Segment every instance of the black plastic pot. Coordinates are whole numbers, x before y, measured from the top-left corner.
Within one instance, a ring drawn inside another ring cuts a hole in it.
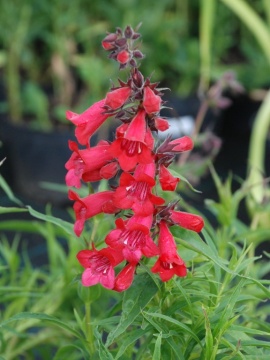
[[[56,205],[61,205],[67,202],[67,195],[57,191],[45,189],[42,185],[43,181],[56,184],[65,184],[65,176],[66,172],[65,165],[71,154],[67,144],[69,139],[75,140],[72,131],[64,130],[65,131],[43,132],[38,131],[22,126],[15,126],[6,121],[0,120],[0,139],[2,143],[1,154],[1,159],[7,157],[1,168],[1,172],[4,176],[11,187],[17,195],[40,202],[49,202]]]

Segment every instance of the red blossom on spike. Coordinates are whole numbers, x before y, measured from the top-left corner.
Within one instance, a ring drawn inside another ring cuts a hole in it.
[[[135,272],[136,270],[136,265],[132,264],[127,264],[120,272],[120,273],[116,276],[113,290],[120,292],[127,290],[131,285],[133,281]]]
[[[174,177],[170,172],[165,166],[161,164],[160,166],[159,173],[159,179],[161,186],[162,190],[167,191],[175,191],[176,188],[178,183],[181,180],[177,177]]]
[[[162,205],[165,201],[160,197],[158,197],[151,192],[152,188],[155,186],[155,182],[154,178],[155,174],[155,163],[145,165],[139,164],[135,171],[134,176],[130,174],[125,172],[121,175],[119,187],[117,188],[113,197],[113,202],[115,206],[121,209],[127,209],[131,208],[137,215],[142,215],[146,216],[151,214],[154,210],[154,205]]]
[[[153,273],[159,273],[161,280],[165,282],[171,279],[175,275],[182,277],[186,276],[187,270],[184,262],[181,258],[177,253],[176,245],[172,235],[169,230],[165,222],[161,221],[159,225],[159,231],[160,229],[159,235],[158,244],[160,251],[160,255],[158,259],[154,265],[151,269]]]
[[[114,267],[124,260],[120,253],[114,250],[109,248],[105,248],[97,251],[93,245],[92,250],[82,250],[77,254],[77,258],[80,263],[85,269],[82,275],[82,284],[85,286],[91,286],[99,283],[106,288],[111,289],[114,287],[115,281],[115,276]]]
[[[155,94],[153,90],[148,86],[147,85],[144,89],[143,102],[143,106],[145,110],[148,114],[156,113],[160,111],[161,101],[161,97]]]
[[[124,104],[129,98],[131,94],[131,89],[128,87],[122,87],[117,89],[110,91],[112,92],[107,93],[105,100],[105,105],[110,107],[110,108],[114,110],[119,108],[124,105]]]
[[[114,193],[113,191],[106,191],[89,195],[84,198],[80,198],[76,193],[69,189],[68,195],[70,200],[74,200],[75,202],[73,208],[75,212],[76,219],[74,227],[74,231],[77,236],[80,236],[83,230],[84,224],[86,220],[100,213],[114,213],[119,210],[112,204],[112,197]]]
[[[150,235],[150,229],[152,225],[153,217],[152,213],[151,215],[145,216],[139,216],[135,215],[128,220],[124,222],[121,218],[116,220],[115,225],[116,223],[117,229],[113,230],[106,236],[105,240],[106,244],[115,249],[121,251],[125,259],[129,262],[133,264],[137,264],[140,260],[142,255],[149,257],[155,256],[159,254],[159,249],[153,241]]]
[[[66,182],[67,186],[73,186],[77,188],[81,188],[81,178],[85,181],[97,181],[92,179],[93,172],[98,173],[98,180],[103,178],[101,171],[106,164],[113,159],[112,155],[109,151],[110,145],[106,142],[100,142],[97,146],[90,148],[82,150],[79,149],[77,143],[69,140],[69,147],[73,152],[70,158],[65,165],[65,166],[68,171],[66,177]]]
[[[82,145],[89,145],[89,141],[91,137],[95,132],[106,120],[110,115],[104,113],[104,109],[103,108],[105,104],[105,98],[95,103],[85,111],[81,114],[77,114],[67,110],[66,115],[67,119],[71,121],[76,127],[75,131],[75,135],[78,141]]]
[[[170,219],[173,223],[178,225],[189,230],[195,231],[196,232],[200,232],[204,226],[204,221],[202,217],[198,215],[188,213],[184,212],[171,210],[170,213]]]
[[[125,171],[129,171],[133,169],[138,163],[147,164],[153,162],[153,156],[151,151],[153,144],[153,138],[148,136],[148,132],[146,130],[145,111],[141,109],[137,113],[128,126],[125,124],[120,129],[126,129],[123,135],[112,143],[110,151],[118,160],[121,168]],[[118,135],[120,136],[120,132],[118,130]],[[149,144],[148,139],[152,142]]]

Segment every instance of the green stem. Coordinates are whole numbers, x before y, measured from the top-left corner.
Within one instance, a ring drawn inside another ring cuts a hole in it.
[[[266,144],[268,133],[270,126],[270,90],[269,90],[260,108],[255,120],[252,131],[251,136],[249,150],[248,160],[249,170],[248,183],[250,187],[250,193],[254,201],[258,204],[262,203],[265,193],[264,176],[264,168],[265,152]]]
[[[91,323],[91,304],[92,303],[89,302],[85,303],[85,332],[87,343],[88,341],[90,355],[93,355],[95,351],[93,330]]]
[[[263,52],[270,66],[270,32],[265,22],[252,8],[252,7],[242,0],[220,0],[237,15],[240,19],[247,27],[255,37]]]
[[[200,90],[203,94],[209,87],[211,67],[211,45],[213,28],[215,8],[215,0],[201,0],[200,19],[200,43],[199,41],[200,49],[200,53],[201,67],[200,72],[201,76],[200,83]]]

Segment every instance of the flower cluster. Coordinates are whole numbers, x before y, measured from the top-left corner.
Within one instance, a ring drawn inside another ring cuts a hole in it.
[[[186,265],[177,252],[177,247],[170,230],[170,226],[177,225],[193,231],[200,232],[204,224],[200,216],[176,210],[177,201],[166,205],[163,198],[156,195],[157,185],[164,191],[175,191],[180,178],[173,176],[168,168],[177,154],[193,149],[193,141],[187,136],[174,140],[167,138],[162,144],[158,144],[153,135],[159,131],[166,131],[169,127],[168,121],[159,115],[163,104],[161,89],[158,88],[158,83],[151,83],[149,78],[145,79],[138,69],[136,59],[144,58],[142,53],[134,47],[134,41],[141,36],[129,26],[124,31],[117,29],[115,33],[108,34],[102,42],[103,48],[109,52],[109,57],[120,63],[120,69],[129,66],[130,70],[127,82],[119,81],[119,85],[109,91],[104,99],[97,102],[80,115],[67,110],[67,118],[76,126],[75,131],[76,138],[82,149],[76,142],[70,141],[69,146],[72,154],[66,165],[67,172],[66,182],[69,187],[80,188],[82,181],[87,183],[116,177],[118,186],[111,187],[111,190],[94,193],[82,198],[73,190],[69,190],[69,199],[74,200],[74,209],[76,218],[74,229],[76,235],[80,236],[83,230],[85,221],[100,213],[116,214],[115,228],[107,234],[104,241],[106,245],[101,249],[96,249],[93,243],[89,249],[80,251],[77,256],[80,263],[85,269],[82,276],[82,285],[89,286],[100,283],[106,288],[121,291],[126,290],[131,285],[137,268],[143,257],[149,258],[157,257],[151,269],[153,273],[158,273],[162,281],[167,281],[175,275],[182,277],[187,273]],[[91,145],[91,137],[104,122],[111,117],[118,119],[120,123],[115,132],[115,139],[111,142],[103,140],[94,146]],[[116,274],[115,267],[123,263],[122,269]]]

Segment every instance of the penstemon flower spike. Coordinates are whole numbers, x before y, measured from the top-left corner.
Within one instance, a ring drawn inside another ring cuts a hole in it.
[[[75,135],[79,144],[85,148],[79,149],[77,142],[69,141],[69,148],[73,152],[66,164],[66,184],[79,189],[82,182],[89,183],[103,179],[109,179],[118,175],[118,185],[107,191],[93,193],[82,199],[74,190],[69,190],[69,198],[74,201],[74,209],[76,218],[74,229],[75,235],[80,236],[83,230],[85,221],[100,213],[116,214],[120,215],[115,222],[116,228],[111,230],[104,239],[104,247],[98,251],[92,243],[92,249],[81,250],[77,256],[78,260],[85,269],[82,276],[82,285],[89,286],[99,283],[106,288],[120,292],[129,288],[136,274],[136,269],[143,257],[156,259],[150,271],[159,274],[162,281],[167,281],[175,275],[181,277],[186,276],[187,270],[184,260],[179,256],[175,242],[169,228],[176,225],[198,233],[203,229],[204,221],[200,216],[175,210],[178,201],[166,205],[162,197],[153,194],[152,190],[159,182],[163,191],[175,191],[180,179],[172,175],[168,168],[178,154],[192,149],[194,142],[187,136],[174,140],[167,138],[162,144],[156,145],[153,133],[168,130],[169,123],[159,115],[163,105],[162,92],[157,83],[151,83],[150,78],[145,78],[139,70],[137,62],[145,57],[135,45],[140,34],[129,25],[124,30],[117,28],[115,33],[110,33],[102,40],[102,47],[109,53],[109,57],[117,62],[120,70],[129,68],[129,76],[126,82],[119,80],[119,86],[111,88],[104,98],[91,106],[80,115],[67,110],[67,118],[76,126]],[[111,117],[118,119],[120,123],[115,132],[115,139],[111,142],[102,139],[95,147],[90,145],[91,136]],[[115,267],[122,263],[122,267],[116,275]],[[129,211],[130,215],[125,216],[124,211]]]

